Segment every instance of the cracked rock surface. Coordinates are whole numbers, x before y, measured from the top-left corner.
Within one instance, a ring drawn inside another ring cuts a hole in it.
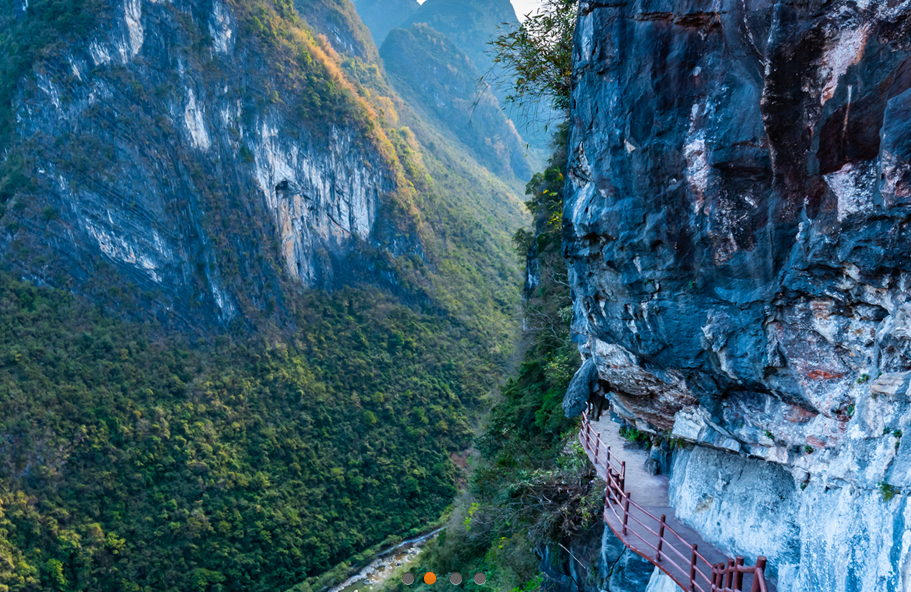
[[[568,188],[564,212],[565,249],[574,293],[574,334],[584,358],[592,360],[615,411],[644,431],[668,431],[699,446],[675,469],[680,516],[731,552],[768,554],[781,589],[868,591],[909,589],[911,535],[905,532],[905,489],[911,490],[911,443],[901,437],[910,427],[911,300],[911,2],[901,1],[640,0],[624,1],[583,0],[577,24]],[[778,514],[763,517],[754,500],[765,497]],[[880,490],[883,483],[899,490],[888,502]],[[710,497],[713,505],[700,508],[698,500]],[[763,529],[774,521],[775,537]],[[763,487],[744,487],[752,478]]]

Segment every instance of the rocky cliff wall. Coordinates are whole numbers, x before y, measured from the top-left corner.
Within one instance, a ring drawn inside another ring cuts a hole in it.
[[[99,260],[112,265],[120,276],[145,291],[162,294],[165,309],[188,318],[202,314],[227,323],[243,308],[264,310],[281,302],[280,284],[328,288],[360,276],[383,283],[363,249],[421,253],[419,244],[407,228],[396,227],[395,196],[403,182],[396,169],[394,154],[339,71],[333,71],[331,52],[289,13],[281,15],[264,5],[202,0],[110,2],[110,20],[85,39],[71,42],[57,57],[41,61],[21,82],[14,103],[17,135],[6,150],[5,160],[19,159],[30,184],[7,209],[0,249],[29,275],[52,283],[57,272],[80,281],[97,274]],[[36,253],[49,258],[45,268],[30,265]]]
[[[629,549],[602,522],[572,540],[568,547],[555,547],[545,546],[536,550],[541,560],[539,569],[546,578],[542,586],[549,592],[644,592],[653,578],[654,567]]]
[[[577,27],[568,190],[564,211],[565,246],[574,294],[574,332],[583,356],[593,359],[616,412],[646,431],[666,431],[699,445],[675,474],[677,503],[683,517],[731,552],[769,555],[781,589],[868,591],[910,588],[905,488],[911,487],[911,443],[902,437],[909,424],[911,242],[909,238],[911,143],[908,113],[911,108],[911,2],[773,2],[766,0],[617,1],[582,0]]]
[[[751,563],[759,554],[769,557],[769,575],[777,580],[778,590],[834,590],[857,591],[908,590],[908,521],[911,517],[906,496],[898,495],[886,502],[880,492],[846,484],[824,485],[812,479],[807,484],[799,484],[780,465],[700,446],[679,454],[676,458],[670,492],[678,517],[698,529],[705,538],[718,546],[745,555]]]

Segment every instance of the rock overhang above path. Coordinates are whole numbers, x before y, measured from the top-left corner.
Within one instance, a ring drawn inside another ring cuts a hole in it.
[[[686,407],[678,412],[675,416],[671,437],[732,452],[739,452],[743,449],[741,443],[733,437],[728,431],[714,423],[705,409],[697,407]]]

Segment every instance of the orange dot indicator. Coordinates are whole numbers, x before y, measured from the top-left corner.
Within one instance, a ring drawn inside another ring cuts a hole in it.
[[[424,576],[424,582],[429,585],[434,584],[436,581],[436,577],[434,573],[432,572],[427,572]]]

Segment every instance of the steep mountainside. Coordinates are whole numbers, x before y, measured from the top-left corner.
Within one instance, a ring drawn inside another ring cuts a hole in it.
[[[451,131],[453,135],[474,153],[476,159],[501,176],[528,179],[532,172],[526,155],[526,147],[511,121],[504,114],[497,100],[488,89],[478,89],[478,81],[481,75],[471,62],[447,37],[423,24],[418,24],[406,29],[392,29],[381,49],[381,55],[387,71],[400,93],[408,97],[411,104],[426,114],[425,119],[440,122],[440,127]]]
[[[361,19],[369,29],[377,46],[381,46],[390,30],[400,25],[416,12],[418,11],[421,5],[415,0],[355,0],[354,4]]]
[[[410,110],[384,79],[374,46],[348,0],[173,0],[1,0],[0,5],[0,497],[0,590],[257,590],[310,589],[306,581],[388,537],[426,526],[451,502],[459,473],[452,459],[470,444],[471,418],[495,383],[512,347],[518,276],[508,239],[524,218],[513,190]]]
[[[351,0],[294,0],[293,5],[297,11],[315,31],[324,34],[334,48],[341,53],[346,53],[368,62],[375,62],[377,58],[377,50],[378,44],[371,43],[369,29],[360,18]]]
[[[447,251],[427,249],[446,230],[425,225],[415,206],[421,183],[434,192],[420,175],[412,138],[393,127],[401,101],[373,97],[348,71],[364,78],[379,78],[377,68],[337,56],[300,24],[293,25],[291,5],[215,4],[206,12],[193,5],[133,3],[98,6],[114,26],[94,31],[88,41],[62,48],[52,45],[32,51],[59,51],[60,57],[35,63],[35,76],[22,81],[14,98],[17,142],[7,136],[4,168],[5,232],[0,243],[9,260],[19,264],[18,249],[33,249],[59,263],[44,270],[45,275],[64,269],[79,282],[88,278],[99,256],[140,289],[157,293],[167,312],[193,324],[259,316],[279,306],[288,286],[329,288],[365,278],[403,290],[402,278],[382,270],[398,267],[404,254],[434,267]],[[10,43],[32,44],[40,29],[12,5]],[[36,20],[51,12],[32,6]]]
[[[678,517],[696,526],[707,540],[751,560],[766,554],[780,590],[871,592],[911,587],[908,531],[911,441],[901,437],[911,423],[908,405],[911,353],[909,305],[909,201],[911,77],[911,10],[906,2],[758,2],[622,3],[582,2],[577,28],[565,242],[574,294],[574,331],[584,357],[592,359],[616,412],[643,430],[672,433],[698,445],[678,455],[670,488]],[[578,413],[584,400],[566,400],[568,411]]]
[[[137,2],[100,6],[113,25],[93,31],[88,40],[58,50],[60,58],[39,61],[14,98],[17,138],[5,160],[6,178],[20,179],[20,195],[7,204],[6,224],[16,226],[0,240],[8,259],[19,264],[33,259],[15,255],[27,247],[59,261],[57,268],[81,281],[90,276],[98,256],[113,264],[121,275],[143,290],[163,292],[156,301],[186,321],[215,317],[224,324],[239,315],[252,316],[280,303],[283,281],[309,287],[338,285],[357,273],[375,274],[375,267],[361,250],[373,248],[418,253],[415,221],[408,222],[407,186],[392,141],[373,121],[373,107],[351,90],[324,49],[305,28],[291,24],[291,5],[215,4],[205,10],[193,3],[160,5]],[[40,4],[21,15],[9,37],[21,43],[35,43],[33,20],[44,17]],[[400,220],[401,228],[375,224],[377,220]]]

